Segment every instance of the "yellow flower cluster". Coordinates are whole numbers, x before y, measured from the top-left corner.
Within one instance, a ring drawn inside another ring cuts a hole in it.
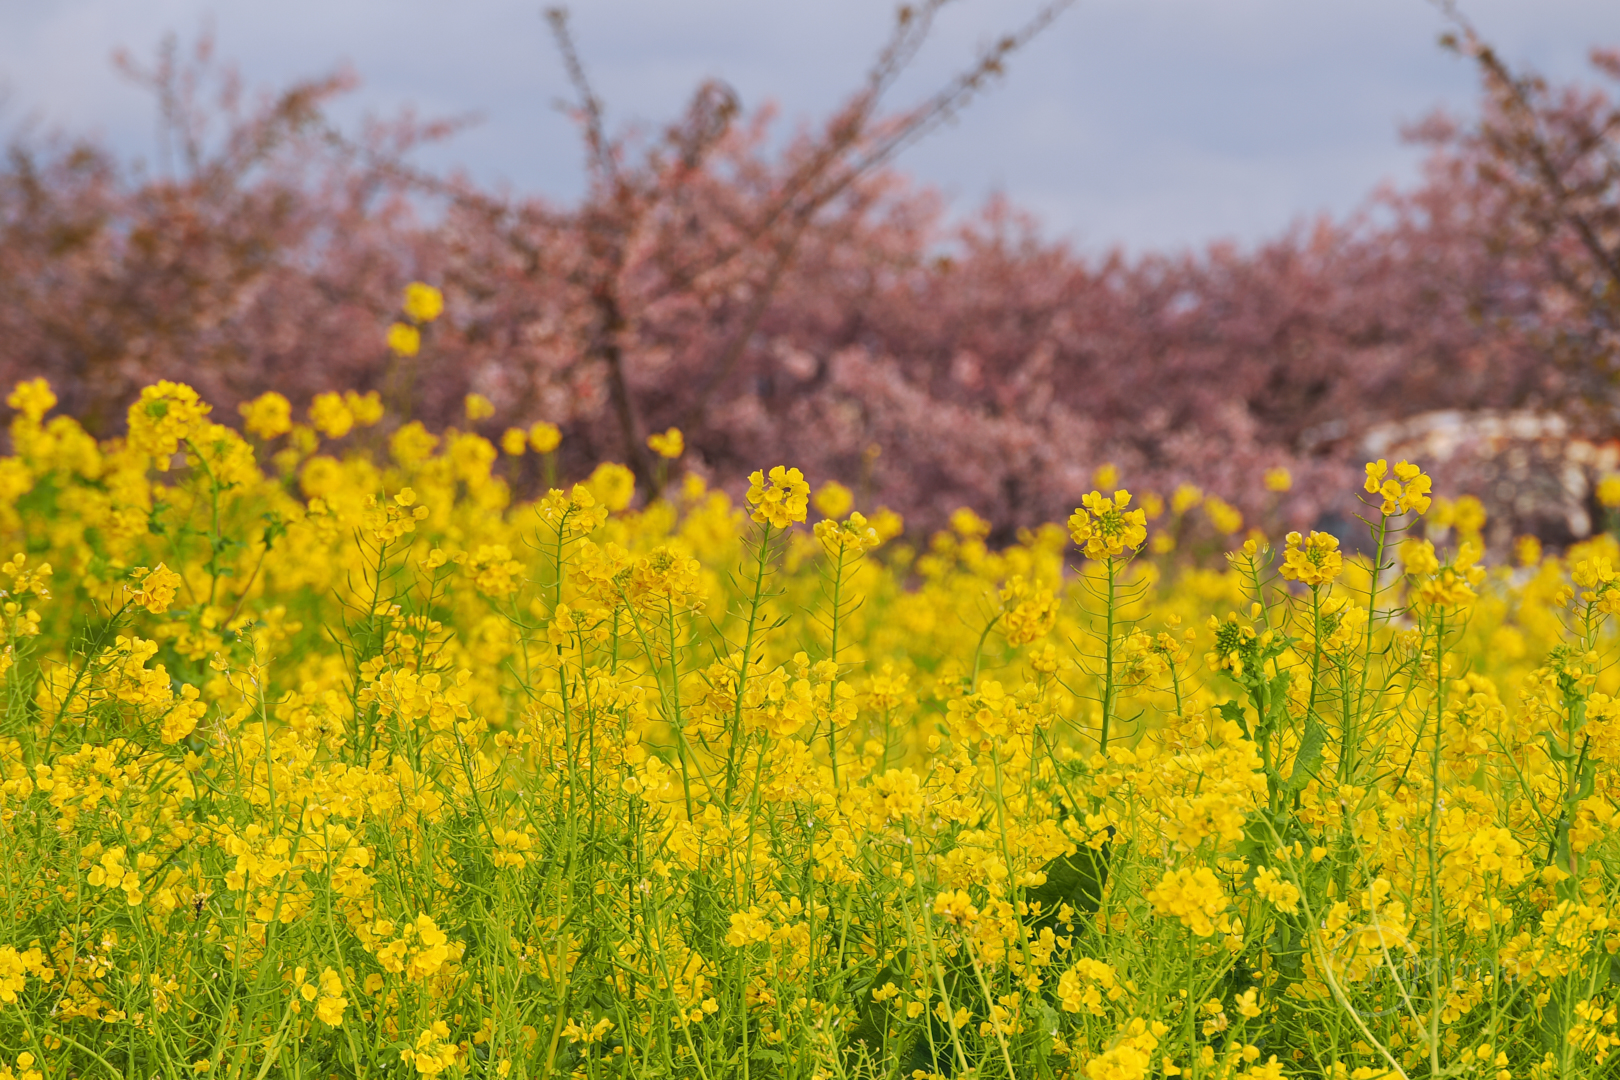
[[[1220,917],[1230,901],[1213,871],[1208,866],[1191,869],[1170,870],[1145,897],[1159,914],[1177,918],[1197,936],[1208,937],[1216,932],[1216,919]]]
[[[397,355],[403,357],[413,357],[421,350],[421,327],[438,319],[444,310],[444,298],[440,290],[421,282],[414,282],[406,287],[402,303],[402,310],[408,321],[391,323],[387,333],[387,345]]]
[[[285,396],[273,391],[269,391],[252,400],[239,405],[239,412],[243,418],[243,426],[248,432],[266,440],[273,439],[290,431],[293,425],[291,404]]]
[[[142,607],[151,614],[164,614],[174,602],[182,582],[180,575],[166,568],[163,563],[159,563],[155,569],[149,570],[145,567],[135,567],[130,575],[138,580],[138,585],[133,587],[126,585],[125,589],[129,602]]]
[[[755,522],[768,524],[780,530],[805,521],[808,509],[809,487],[799,469],[776,466],[771,469],[768,475],[759,470],[750,475],[747,501],[751,509],[751,517]]]
[[[1303,1077],[1605,1075],[1620,1044],[1613,970],[1620,947],[1620,546],[1604,535],[1556,554],[1521,543],[1514,568],[1486,562],[1482,508],[1458,498],[1424,520],[1430,483],[1414,465],[1370,464],[1373,534],[1360,546],[1317,532],[1248,540],[1216,566],[1183,555],[1196,507],[1223,533],[1238,511],[1196,488],[1132,499],[1109,466],[1072,516],[995,548],[991,523],[964,507],[933,537],[907,536],[898,517],[837,482],[778,465],[727,491],[678,474],[679,433],[656,436],[652,477],[609,462],[524,499],[521,453],[553,454],[562,435],[547,423],[500,436],[396,422],[365,394],[321,394],[303,415],[276,393],[245,403],[232,430],[188,387],[161,382],[132,405],[125,438],[96,441],[33,379],[11,392],[11,449],[0,466],[0,721],[0,1080],[82,1075],[737,1076],[936,1077]],[[420,290],[405,298],[413,329],[437,317],[443,300]],[[366,424],[380,426],[376,455],[334,448]]]
[[[1422,514],[1429,510],[1431,479],[1417,466],[1402,460],[1394,466],[1393,476],[1385,458],[1366,464],[1364,491],[1380,498],[1379,509],[1384,516],[1403,514],[1411,511]]]
[[[370,426],[376,424],[383,416],[383,408],[376,391],[361,396],[351,391],[345,394],[332,392],[317,394],[310,405],[309,414],[310,425],[317,431],[329,438],[336,439],[345,436],[356,426]]]
[[[549,454],[556,450],[561,441],[561,431],[554,425],[544,421],[539,421],[532,425],[527,434],[529,445],[536,453]]]
[[[157,469],[168,471],[172,456],[178,452],[180,442],[197,433],[211,410],[210,406],[200,401],[196,391],[189,386],[164,381],[144,389],[138,402],[131,406],[128,413],[128,444],[134,449],[151,456]]]
[[[6,398],[6,404],[19,413],[24,420],[37,426],[42,420],[58,403],[58,399],[44,378],[35,378],[18,384]]]
[[[1334,581],[1342,571],[1343,564],[1338,538],[1313,530],[1307,538],[1296,532],[1290,532],[1286,538],[1286,549],[1280,573],[1287,580],[1298,581],[1308,586],[1317,587]]]
[[[666,432],[649,436],[647,443],[649,448],[655,452],[659,457],[672,460],[680,457],[684,452],[685,447],[683,433],[677,428],[671,427]]]
[[[1143,509],[1128,510],[1131,499],[1129,491],[1117,490],[1111,498],[1094,491],[1082,497],[1082,507],[1076,509],[1068,520],[1070,539],[1084,550],[1087,557],[1096,560],[1117,558],[1129,552],[1135,553],[1146,540],[1146,517]]]

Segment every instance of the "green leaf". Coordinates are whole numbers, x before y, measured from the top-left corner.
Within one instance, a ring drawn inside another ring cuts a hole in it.
[[[1225,720],[1238,724],[1246,738],[1250,737],[1250,732],[1247,724],[1243,705],[1238,701],[1229,701],[1216,706],[1217,711]]]
[[[1258,728],[1261,732],[1270,733],[1280,730],[1288,719],[1288,701],[1287,690],[1291,680],[1291,673],[1284,671],[1268,681],[1262,680],[1265,691],[1264,695],[1257,689],[1252,695],[1257,713],[1260,717]]]
[[[1303,837],[1295,818],[1287,811],[1273,812],[1262,806],[1256,808],[1245,817],[1242,840],[1235,845],[1234,853],[1248,863],[1251,870],[1245,876],[1246,881],[1253,882],[1253,869],[1272,864],[1276,848]]]
[[[1540,733],[1547,744],[1549,755],[1558,761],[1565,762],[1573,760],[1577,757],[1576,753],[1562,748],[1558,743],[1556,733],[1549,731],[1544,731]]]
[[[1293,769],[1286,784],[1287,790],[1298,793],[1310,782],[1321,762],[1325,740],[1325,728],[1313,715],[1308,717],[1295,760]]]
[[[1047,879],[1041,886],[1024,891],[1025,901],[1041,903],[1041,915],[1028,924],[1036,930],[1057,926],[1059,908],[1066,903],[1078,915],[1092,915],[1099,909],[1107,875],[1109,854],[1106,846],[1100,850],[1083,847],[1072,855],[1059,856],[1042,867]]]
[[[857,1043],[865,1043],[871,1053],[878,1053],[884,1048],[886,1031],[898,1014],[891,1002],[878,1003],[872,999],[872,991],[879,989],[888,981],[900,986],[905,986],[910,964],[909,952],[902,949],[870,977],[851,986],[856,1007],[857,1021],[849,1030],[845,1039],[846,1050],[853,1048]]]
[[[1581,769],[1579,784],[1573,802],[1578,803],[1591,796],[1595,788],[1595,769],[1592,762],[1588,761]]]
[[[1287,691],[1292,681],[1292,672],[1285,670],[1277,674],[1270,682],[1270,688],[1272,696],[1273,712],[1285,706],[1287,698]]]

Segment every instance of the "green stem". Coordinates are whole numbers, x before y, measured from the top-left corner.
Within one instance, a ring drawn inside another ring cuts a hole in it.
[[[1107,562],[1108,583],[1105,614],[1104,685],[1101,723],[1099,737],[1099,753],[1106,755],[1109,741],[1111,720],[1116,703],[1117,691],[1114,657],[1117,592],[1117,570],[1116,561],[1111,555]]]
[[[734,795],[737,781],[737,753],[741,729],[741,722],[752,651],[757,635],[759,616],[764,596],[764,589],[772,527],[768,521],[762,524],[761,535],[757,550],[753,591],[737,680],[737,692],[727,749],[726,786],[726,800],[729,804]]]

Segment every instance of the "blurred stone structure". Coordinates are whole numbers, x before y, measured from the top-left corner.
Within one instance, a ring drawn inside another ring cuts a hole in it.
[[[1606,527],[1609,512],[1597,500],[1597,487],[1603,477],[1620,472],[1620,439],[1597,440],[1577,435],[1566,416],[1538,411],[1438,410],[1375,425],[1367,430],[1359,443],[1366,459],[1410,460],[1424,467],[1434,477],[1436,496],[1452,498],[1467,494],[1479,498],[1488,514],[1484,537],[1493,553],[1504,554],[1517,536],[1533,535],[1549,548],[1562,548]]]

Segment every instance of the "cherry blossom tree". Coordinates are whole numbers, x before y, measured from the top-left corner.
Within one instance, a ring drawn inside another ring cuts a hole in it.
[[[1066,516],[1107,463],[1133,491],[1164,493],[1194,483],[1264,525],[1307,526],[1348,508],[1369,431],[1435,410],[1561,411],[1577,435],[1603,434],[1612,406],[1619,233],[1613,95],[1510,73],[1476,37],[1460,31],[1455,46],[1479,64],[1485,84],[1479,117],[1466,123],[1437,116],[1412,134],[1433,148],[1421,184],[1374,192],[1359,214],[1302,223],[1265,243],[1174,253],[1079,252],[1043,237],[1036,221],[1001,200],[953,223],[941,198],[896,171],[896,154],[971,101],[1060,8],[1047,8],[922,102],[892,110],[884,97],[926,34],[938,2],[903,15],[860,88],[830,118],[779,141],[771,108],[745,110],[721,83],[701,84],[680,116],[647,139],[612,134],[560,12],[551,16],[589,157],[588,193],[569,207],[411,168],[410,150],[457,127],[404,117],[345,133],[325,119],[326,104],[353,84],[341,74],[254,98],[203,52],[184,62],[171,50],[140,75],[163,107],[174,166],[151,176],[82,141],[18,140],[0,175],[0,380],[46,374],[70,410],[110,435],[140,384],[162,377],[188,380],[223,409],[271,387],[303,406],[325,389],[379,390],[391,419],[470,427],[489,436],[542,419],[562,426],[561,472],[579,476],[604,457],[630,462],[649,492],[657,474],[644,439],[673,425],[687,433],[685,466],[727,483],[779,460],[852,485],[865,506],[891,505],[918,531],[938,527],[961,505],[1011,531]],[[406,282],[440,285],[448,304],[415,357],[394,356],[384,343]],[[528,456],[505,465],[518,486],[539,484],[542,472]],[[473,391],[495,403],[494,417],[467,420],[461,401]],[[1288,492],[1259,482],[1277,468],[1294,476]],[[1616,75],[1612,54],[1595,55],[1600,75]]]

